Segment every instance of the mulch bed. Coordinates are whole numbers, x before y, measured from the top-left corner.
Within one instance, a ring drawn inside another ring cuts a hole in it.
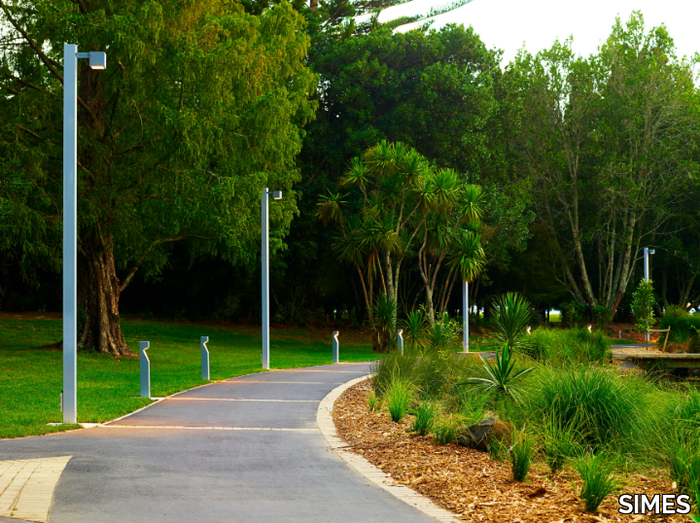
[[[368,380],[348,389],[335,403],[333,417],[340,436],[348,443],[348,449],[361,455],[395,480],[430,498],[440,506],[457,514],[459,519],[469,522],[504,523],[624,522],[653,521],[649,516],[622,515],[618,513],[617,495],[610,495],[601,505],[598,514],[594,515],[584,512],[581,501],[575,495],[571,484],[580,489],[580,481],[576,472],[568,469],[557,475],[552,475],[546,465],[537,463],[532,466],[525,483],[513,481],[509,463],[493,461],[488,454],[456,445],[436,446],[430,436],[421,437],[409,432],[413,416],[408,416],[400,423],[391,422],[388,412],[371,413],[367,405],[367,397],[372,387]],[[654,471],[647,475],[635,474],[624,478],[621,493],[654,495],[674,492],[666,471]],[[673,515],[652,518],[656,522],[688,522],[687,516]]]

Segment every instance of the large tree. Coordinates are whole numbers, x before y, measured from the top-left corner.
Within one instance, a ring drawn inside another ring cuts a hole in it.
[[[190,256],[217,253],[231,260],[250,261],[257,256],[260,191],[267,186],[285,191],[285,200],[271,207],[274,228],[273,249],[288,226],[296,208],[292,185],[300,178],[293,162],[301,147],[301,125],[313,116],[314,104],[307,99],[317,83],[305,64],[308,42],[302,17],[286,1],[254,15],[246,12],[237,1],[225,0],[153,0],[142,2],[95,0],[0,0],[0,25],[9,28],[0,43],[0,181],[1,247],[26,266],[44,263],[59,268],[61,219],[62,43],[77,43],[81,51],[107,51],[108,70],[95,73],[82,63],[79,72],[79,296],[89,315],[79,339],[83,346],[115,354],[129,352],[119,326],[119,298],[138,269],[155,274],[165,265],[172,242],[185,242]]]
[[[591,306],[600,305],[616,310],[632,278],[643,247],[675,229],[668,224],[678,212],[688,180],[697,176],[698,168],[694,144],[698,119],[694,106],[696,98],[691,64],[675,59],[673,42],[662,26],[646,32],[641,14],[635,12],[625,26],[618,19],[609,38],[596,55],[586,58],[575,56],[569,42],[558,43],[534,56],[522,52],[508,72],[513,91],[522,109],[522,133],[516,139],[523,154],[524,171],[532,175],[536,207],[539,218],[548,228],[560,257],[561,275],[576,300]]]

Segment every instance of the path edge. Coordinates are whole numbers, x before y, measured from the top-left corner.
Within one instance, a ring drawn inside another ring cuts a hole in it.
[[[370,481],[395,497],[442,523],[463,523],[457,515],[436,505],[432,500],[404,485],[396,482],[388,475],[372,464],[365,458],[353,452],[346,450],[347,444],[338,434],[332,415],[335,401],[347,390],[353,386],[369,378],[371,374],[351,380],[335,388],[320,401],[316,416],[318,428],[325,438],[330,448],[353,469]]]

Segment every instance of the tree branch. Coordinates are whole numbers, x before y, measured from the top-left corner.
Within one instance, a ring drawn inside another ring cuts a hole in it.
[[[179,241],[189,238],[194,238],[211,241],[214,239],[210,238],[192,235],[182,235],[176,237],[159,239],[155,241],[149,246],[129,272],[128,274],[119,287],[120,294],[129,284],[138,270],[145,260],[150,252],[157,246],[161,244]]]

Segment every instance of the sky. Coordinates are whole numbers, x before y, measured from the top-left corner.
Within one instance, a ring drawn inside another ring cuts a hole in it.
[[[691,56],[700,51],[700,2],[696,0],[592,0],[575,2],[558,0],[475,0],[453,11],[435,17],[431,28],[437,29],[448,23],[472,25],[475,31],[489,48],[496,47],[504,50],[502,65],[506,65],[522,46],[532,53],[551,46],[555,39],[563,40],[573,35],[573,50],[577,53],[586,56],[596,52],[597,48],[609,35],[617,15],[625,22],[633,10],[642,11],[647,29],[664,23],[676,44],[678,56]],[[431,6],[450,4],[450,0],[415,0],[388,9],[381,13],[379,21],[428,12]],[[405,31],[426,23],[422,21],[417,24],[402,25],[398,30]]]

